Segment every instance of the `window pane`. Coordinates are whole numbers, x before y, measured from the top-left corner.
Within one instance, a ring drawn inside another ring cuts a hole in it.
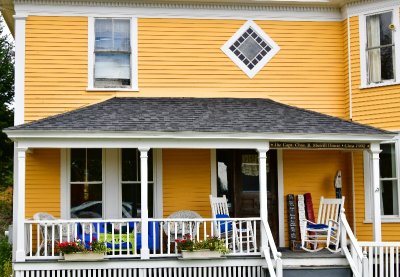
[[[122,218],[129,218],[131,217],[136,218],[141,216],[141,189],[140,184],[124,183],[122,186]],[[148,184],[148,207],[149,217],[153,217],[153,184]]]
[[[136,149],[122,149],[122,181],[141,181],[140,174],[140,152]],[[153,182],[153,153],[151,149],[148,153],[148,180]]]
[[[81,218],[102,218],[102,184],[71,184],[71,219],[76,217]]]
[[[140,163],[137,149],[122,149],[122,181],[139,181],[139,177],[140,173],[139,163]]]
[[[393,47],[384,47],[380,49],[381,51],[381,74],[382,80],[390,80],[394,79],[394,73],[393,54]]]
[[[95,49],[98,50],[109,50],[113,48],[112,27],[112,19],[96,19],[95,22]]]
[[[259,170],[258,155],[256,154],[242,154],[241,163],[241,169],[242,183],[243,185],[242,190],[245,191],[259,191]]]
[[[131,84],[130,77],[131,79],[130,68],[130,54],[121,54],[99,53],[95,53],[95,86],[99,85],[103,87],[113,87],[128,86]]]
[[[391,181],[381,181],[381,203],[382,209],[381,213],[384,215],[397,215],[399,214],[398,207],[398,187],[397,182],[398,181],[395,180]]]
[[[396,177],[396,170],[395,149],[395,145],[394,143],[390,143],[388,144],[381,144],[380,147],[382,151],[380,154],[380,174],[381,178],[391,178]]]
[[[85,174],[86,164],[86,149],[71,149],[71,181],[74,182],[85,181]]]
[[[113,50],[116,51],[130,51],[130,20],[116,19],[114,21],[114,43]]]
[[[392,44],[393,42],[392,37],[393,33],[391,29],[389,29],[389,26],[392,22],[392,12],[389,12],[385,13],[379,14],[380,36],[380,45],[385,45]]]
[[[102,181],[102,149],[87,149],[87,165],[88,177],[88,181]]]

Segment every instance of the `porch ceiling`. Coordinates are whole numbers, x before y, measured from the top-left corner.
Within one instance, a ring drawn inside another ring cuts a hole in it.
[[[62,114],[46,118],[6,129],[6,133],[16,141],[20,138],[61,137],[77,138],[90,137],[105,138],[120,137],[150,138],[148,137],[179,138],[216,138],[291,139],[347,140],[343,137],[352,138],[347,141],[385,140],[393,137],[394,133],[319,113],[283,104],[267,99],[211,98],[121,98],[115,97],[102,102]]]

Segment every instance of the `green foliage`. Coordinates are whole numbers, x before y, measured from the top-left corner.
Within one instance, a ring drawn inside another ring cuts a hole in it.
[[[11,39],[7,36],[4,33],[2,25],[3,20],[0,16],[0,131],[0,191],[12,185],[13,157],[13,145],[12,141],[8,139],[6,135],[2,130],[13,125],[13,108],[11,107],[14,96],[14,54],[13,45],[10,41]]]
[[[89,245],[89,249],[86,248],[84,243],[80,240],[78,240],[70,242],[62,242],[57,244],[57,248],[60,252],[64,254],[81,253],[86,253],[90,252],[99,253],[106,253],[109,251],[104,241],[98,241],[94,239],[93,240]]]
[[[3,236],[1,237],[0,238],[0,277],[9,277],[12,273],[12,248],[7,239]]]
[[[213,237],[207,238],[203,240],[198,241],[194,239],[193,238],[192,240],[190,235],[186,234],[182,239],[179,239],[175,240],[176,243],[179,251],[185,250],[188,251],[192,251],[204,249],[208,249],[212,251],[217,251],[223,254],[227,254],[230,250],[227,248],[224,240],[217,237]]]

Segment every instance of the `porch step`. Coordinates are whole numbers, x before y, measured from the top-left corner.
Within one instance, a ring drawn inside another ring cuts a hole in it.
[[[351,277],[352,273],[350,267],[332,266],[328,267],[307,267],[289,268],[283,269],[283,277],[322,277],[320,276],[327,277]]]

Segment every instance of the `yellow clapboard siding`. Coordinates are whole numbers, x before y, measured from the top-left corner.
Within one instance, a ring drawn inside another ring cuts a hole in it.
[[[53,214],[56,217],[60,217],[60,149],[34,149],[33,153],[28,153],[26,159],[26,217],[31,218],[36,212],[45,212]]]
[[[209,200],[209,196],[211,192],[210,150],[179,149],[164,149],[162,154],[163,164],[163,209],[164,217],[170,216],[170,214],[179,210],[192,210],[197,212],[203,217],[211,217],[211,210]]]
[[[342,22],[305,22],[255,21],[259,26],[276,41],[281,48],[280,52],[251,80],[219,49],[236,32],[245,21],[241,20],[142,18],[138,18],[138,43],[139,93],[113,92],[87,92],[88,63],[88,21],[87,17],[37,16],[28,16],[26,24],[26,66],[25,79],[26,105],[25,120],[29,121],[67,111],[85,105],[98,102],[114,96],[128,96],[151,97],[159,96],[196,97],[252,97],[269,98],[336,116],[345,117],[347,99],[343,91],[345,84],[343,70],[343,51],[344,39]],[[45,108],[43,100],[46,96],[49,105]]]
[[[312,196],[314,212],[316,219],[318,215],[319,201],[321,196],[335,198],[334,179],[337,170],[342,170],[342,177],[343,189],[342,193],[346,198],[345,204],[346,214],[349,219],[350,224],[352,224],[352,202],[351,171],[351,158],[349,152],[339,151],[326,151],[318,150],[312,151],[290,150],[283,150],[283,165],[284,187],[284,203],[285,211],[284,215],[285,233],[285,245],[288,246],[287,204],[287,195],[292,194],[296,195],[310,192]]]

